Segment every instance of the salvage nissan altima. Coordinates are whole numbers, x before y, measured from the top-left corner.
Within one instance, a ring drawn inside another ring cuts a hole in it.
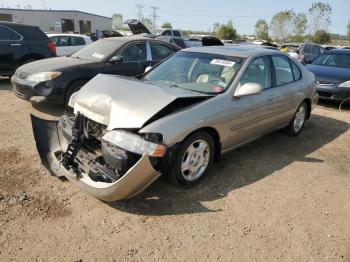
[[[82,190],[102,200],[113,201],[133,197],[152,183],[162,174],[171,182],[184,186],[194,186],[204,177],[214,160],[219,160],[221,154],[225,153],[275,130],[282,129],[292,137],[300,134],[318,98],[315,88],[315,77],[300,64],[278,51],[248,47],[205,47],[182,50],[152,69],[139,79],[100,74],[87,83],[81,90],[73,94],[68,105],[74,109],[74,114],[62,116],[58,122],[45,120],[32,116],[33,131],[42,163],[57,177],[65,176]]]

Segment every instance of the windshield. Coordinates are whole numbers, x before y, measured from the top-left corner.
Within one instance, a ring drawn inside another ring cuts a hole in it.
[[[229,86],[237,74],[241,66],[242,58],[212,54],[192,52],[179,52],[161,64],[144,77],[145,80],[156,82],[160,82],[171,87],[176,87],[203,93],[214,94],[221,93],[228,89]]]
[[[315,59],[315,60],[312,64],[316,65],[329,66],[337,67],[350,68],[350,54],[324,54]]]
[[[95,61],[101,61],[107,57],[113,54],[117,49],[117,48],[121,46],[122,42],[113,40],[102,39],[92,43],[76,52],[71,57],[90,60]]]

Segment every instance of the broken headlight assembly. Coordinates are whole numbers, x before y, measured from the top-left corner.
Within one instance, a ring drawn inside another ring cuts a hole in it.
[[[167,149],[165,145],[156,143],[149,141],[150,140],[154,141],[153,139],[159,140],[159,135],[155,134],[150,134],[145,136],[145,139],[138,135],[122,130],[114,130],[109,132],[102,137],[102,140],[117,146],[126,150],[137,154],[142,155],[146,153],[152,157],[163,157],[165,154]],[[148,136],[151,135],[151,137]]]

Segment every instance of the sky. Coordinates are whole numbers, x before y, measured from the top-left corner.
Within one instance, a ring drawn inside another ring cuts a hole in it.
[[[113,13],[122,13],[124,20],[131,18],[137,18],[137,9],[135,4],[139,4],[144,6],[143,11],[144,16],[150,18],[152,13],[151,6],[159,7],[158,13],[157,26],[160,27],[163,22],[168,21],[172,23],[173,28],[206,31],[212,29],[214,22],[225,23],[231,19],[239,34],[253,34],[256,21],[260,18],[265,19],[269,24],[272,17],[276,12],[288,9],[294,9],[295,12],[306,12],[316,0],[229,0],[203,0],[199,1],[191,0],[108,0],[101,1],[81,0],[8,0],[0,0],[0,6],[14,8],[18,5],[23,8],[24,5],[31,5],[33,9],[42,9],[44,5],[53,9],[68,10],[78,10],[111,17]],[[345,35],[347,31],[347,25],[350,20],[350,0],[327,0],[333,9],[331,20],[330,32]]]

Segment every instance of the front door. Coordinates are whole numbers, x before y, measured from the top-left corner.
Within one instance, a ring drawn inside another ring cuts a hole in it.
[[[239,85],[243,85],[247,83],[257,83],[261,85],[263,89],[261,94],[248,96],[237,98],[232,98],[230,109],[231,118],[229,130],[228,144],[229,148],[235,147],[239,145],[259,137],[272,130],[274,125],[273,120],[276,108],[276,100],[275,91],[272,87],[272,80],[271,63],[268,56],[263,56],[253,60],[248,67],[240,80]]]
[[[129,45],[121,51],[118,55],[122,56],[123,61],[119,62],[106,62],[104,73],[108,74],[112,74],[128,76],[134,76],[142,74],[145,70],[149,63],[148,58],[146,46],[146,41],[141,41],[143,42],[133,43]]]

